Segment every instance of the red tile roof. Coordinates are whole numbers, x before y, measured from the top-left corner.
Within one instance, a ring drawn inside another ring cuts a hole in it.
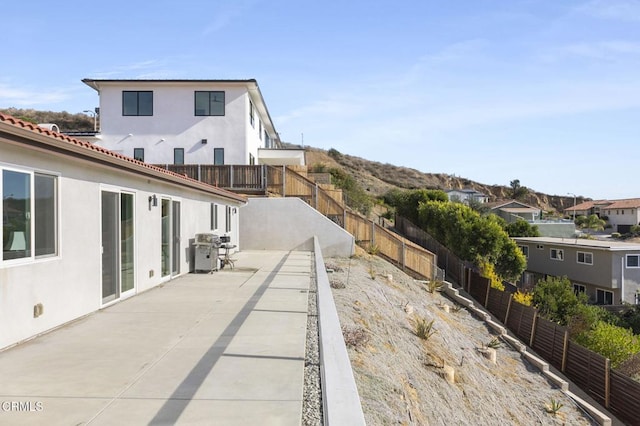
[[[611,203],[613,203],[609,205],[605,208],[609,209],[613,209],[636,208],[640,208],[640,198],[635,198],[633,199],[612,200]]]
[[[173,181],[181,181],[188,186],[215,193],[225,198],[229,198],[246,204],[247,198],[241,195],[210,185],[180,174],[155,166],[148,164],[92,144],[37,125],[5,114],[0,113],[0,123],[5,123],[12,126],[30,131],[37,134],[41,134],[60,141],[62,148],[75,146],[87,151],[87,153],[92,152],[104,157],[105,161],[109,158],[115,159],[120,161],[139,172],[150,171],[157,175],[164,175],[169,179]]]

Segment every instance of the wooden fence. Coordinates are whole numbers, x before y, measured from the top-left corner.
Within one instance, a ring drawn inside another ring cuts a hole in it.
[[[285,197],[296,197],[302,199],[321,213],[352,234],[359,245],[369,248],[376,247],[378,253],[401,268],[422,278],[435,279],[437,272],[437,257],[431,252],[399,235],[384,228],[348,209],[312,180],[296,172],[294,168],[283,166],[257,165],[160,165],[159,166],[221,188],[241,192],[270,194]]]
[[[600,404],[609,409],[624,422],[634,425],[640,425],[640,383],[612,370],[608,359],[570,340],[567,328],[537,316],[537,310],[514,301],[511,293],[488,287],[486,278],[481,277],[474,271],[469,271],[468,292],[479,303],[504,323],[508,329],[531,347],[548,362],[562,372],[573,382]]]
[[[489,287],[491,283],[458,259],[450,252],[440,247],[439,243],[425,232],[404,218],[396,218],[396,229],[405,236],[436,253],[439,261],[438,266],[445,268],[447,277],[455,277],[457,283],[490,312],[521,340],[531,347],[548,362],[562,372],[574,383],[594,399],[627,424],[640,426],[640,383],[612,369],[608,359],[570,340],[566,328],[541,318],[535,308],[523,305],[513,300],[513,293]]]

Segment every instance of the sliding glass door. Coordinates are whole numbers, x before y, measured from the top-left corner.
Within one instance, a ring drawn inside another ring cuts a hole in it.
[[[132,291],[135,287],[134,272],[134,217],[133,194],[103,191],[101,196],[102,206],[101,222],[102,240],[102,304],[118,299],[125,293]]]

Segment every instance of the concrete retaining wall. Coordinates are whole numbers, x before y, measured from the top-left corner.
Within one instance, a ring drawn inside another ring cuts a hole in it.
[[[353,236],[303,201],[297,198],[250,198],[248,204],[242,208],[240,219],[240,247],[244,250],[313,250],[313,237],[317,235],[322,252],[326,256],[350,257],[355,251],[355,241]]]
[[[319,340],[323,410],[324,425],[344,425],[357,426],[366,424],[348,353],[344,341],[337,311],[332,294],[324,263],[323,254],[319,242],[319,238],[313,238],[315,267],[317,282]]]

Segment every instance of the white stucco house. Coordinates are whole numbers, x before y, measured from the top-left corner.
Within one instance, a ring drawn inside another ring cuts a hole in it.
[[[151,164],[165,164],[248,165],[259,164],[304,165],[304,150],[284,149],[256,80],[102,80],[89,78],[81,80],[99,93],[99,131],[87,140],[99,146]]]
[[[0,182],[2,227],[0,265],[0,350],[189,272],[192,268],[193,239],[197,233],[210,232],[229,235],[232,244],[239,246],[239,209],[248,202],[244,196],[229,192],[107,150],[89,143],[4,115],[0,115]],[[168,123],[158,123],[158,128],[163,130]]]
[[[450,189],[445,191],[450,201],[457,202],[461,202],[467,204],[470,202],[487,203],[489,198],[488,195],[472,189]]]
[[[601,218],[606,220],[613,230],[624,234],[630,232],[632,226],[636,225],[640,225],[640,198],[633,198],[631,199],[607,200],[586,201],[575,206],[565,209],[565,214],[571,217],[582,216],[588,216],[594,214]]]

